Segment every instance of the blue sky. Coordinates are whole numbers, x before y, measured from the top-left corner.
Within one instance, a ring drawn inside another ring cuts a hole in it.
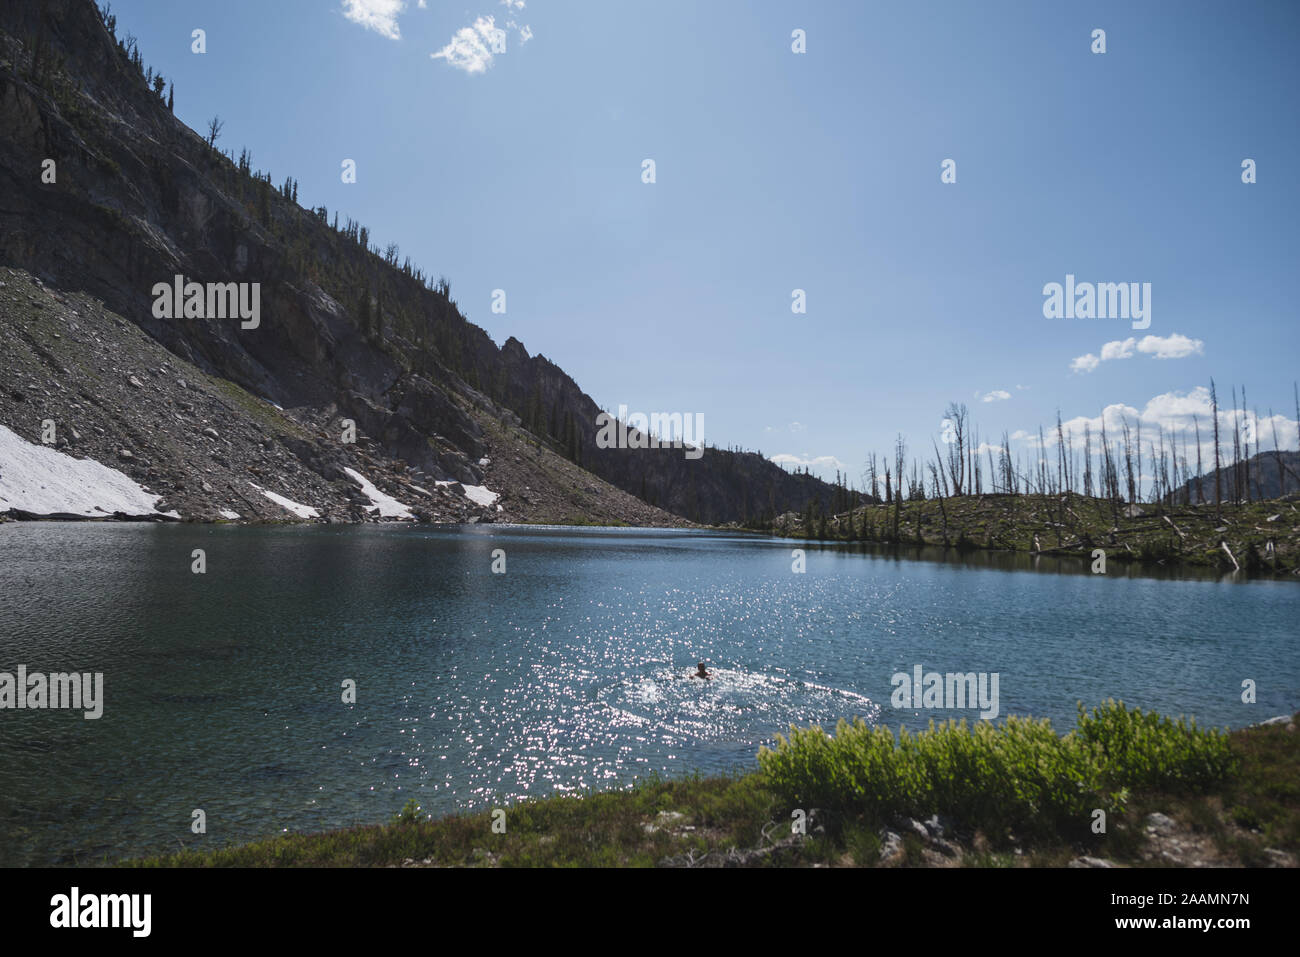
[[[329,0],[178,2],[115,0],[119,34],[135,34],[147,62],[176,82],[176,114],[199,131],[215,113],[226,122],[219,146],[251,149],[255,166],[300,181],[299,202],[352,216],[433,276],[446,275],[464,313],[501,343],[511,334],[560,365],[604,408],[704,414],[704,438],[859,477],[867,451],[885,452],[901,430],[914,450],[928,452],[949,401],[967,402],[983,440],[1064,420],[1126,415],[1181,430],[1196,411],[1206,432],[1204,386],[1246,383],[1251,407],[1277,412],[1282,447],[1297,447],[1292,383],[1296,379],[1300,185],[1291,164],[1300,152],[1300,5],[1292,3],[954,3],[626,2]],[[1076,281],[1151,283],[1151,326],[1136,331],[1126,319],[1045,319],[1043,286]],[[487,18],[506,35],[506,53],[483,56]],[[359,181],[341,183],[340,163],[355,159]],[[193,29],[206,30],[206,54],[191,53]],[[493,289],[506,290],[506,314],[491,313]],[[806,290],[807,313],[792,313],[792,290]],[[940,182],[944,159],[956,161],[956,183]],[[1242,183],[1243,159],[1255,160],[1257,183]],[[641,182],[644,159],[656,161],[656,183]],[[794,29],[806,31],[806,53],[792,52]],[[1105,53],[1092,53],[1097,28],[1105,30]]]

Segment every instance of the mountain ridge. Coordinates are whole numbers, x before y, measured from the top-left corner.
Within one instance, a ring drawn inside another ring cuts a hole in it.
[[[756,454],[709,448],[697,462],[672,449],[601,449],[596,442],[598,406],[557,364],[511,337],[499,349],[484,330],[463,317],[444,279],[433,285],[391,245],[382,254],[358,223],[297,205],[293,178],[274,188],[268,174],[254,172],[248,153],[225,155],[172,114],[134,45],[115,38],[113,25],[89,0],[45,0],[39,4],[7,6],[0,16],[0,121],[10,133],[0,145],[0,262],[31,273],[62,293],[86,293],[188,363],[310,423],[328,437],[350,420],[389,459],[437,480],[481,487],[489,449],[484,422],[498,423],[617,488],[682,519],[712,524],[739,523],[803,508],[814,498],[826,509],[844,491],[809,475],[791,474]],[[262,316],[254,329],[235,319],[166,319],[155,316],[151,290],[177,276],[196,283],[257,283]],[[46,160],[54,161],[55,182],[43,182]],[[337,482],[337,465],[322,477]],[[323,449],[314,458],[337,457]]]

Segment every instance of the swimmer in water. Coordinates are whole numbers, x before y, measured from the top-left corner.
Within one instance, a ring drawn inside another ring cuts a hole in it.
[[[690,677],[699,678],[707,681],[711,679],[711,673],[707,671],[703,662],[697,662],[697,672]]]

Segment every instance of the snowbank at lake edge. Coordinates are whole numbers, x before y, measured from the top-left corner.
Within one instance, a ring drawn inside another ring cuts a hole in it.
[[[128,476],[93,459],[78,459],[50,447],[32,443],[0,424],[0,511],[16,510],[34,515],[73,515],[89,518],[108,518],[118,513],[133,517],[158,516],[180,519],[176,512],[160,513],[155,506],[162,496],[150,493]]]

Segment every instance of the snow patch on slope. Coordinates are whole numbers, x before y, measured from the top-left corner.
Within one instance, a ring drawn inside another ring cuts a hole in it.
[[[78,459],[52,448],[31,443],[0,424],[0,512],[15,509],[39,515],[64,514],[103,518],[118,512],[131,516],[162,515],[179,519],[176,512],[159,513],[155,505],[163,496],[149,493],[129,477],[92,459]]]
[[[373,504],[368,510],[372,512],[378,510],[380,517],[406,519],[414,519],[413,515],[404,504],[381,491],[362,475],[349,467],[342,470],[360,485],[363,493]]]
[[[485,486],[462,485],[465,497],[482,506],[491,506],[499,497],[499,493],[493,492]],[[437,485],[444,486],[456,484],[450,481],[438,481]]]
[[[255,489],[263,494],[264,496],[300,518],[319,518],[319,512],[315,508],[297,503],[275,493],[268,491],[253,483],[248,483]]]

